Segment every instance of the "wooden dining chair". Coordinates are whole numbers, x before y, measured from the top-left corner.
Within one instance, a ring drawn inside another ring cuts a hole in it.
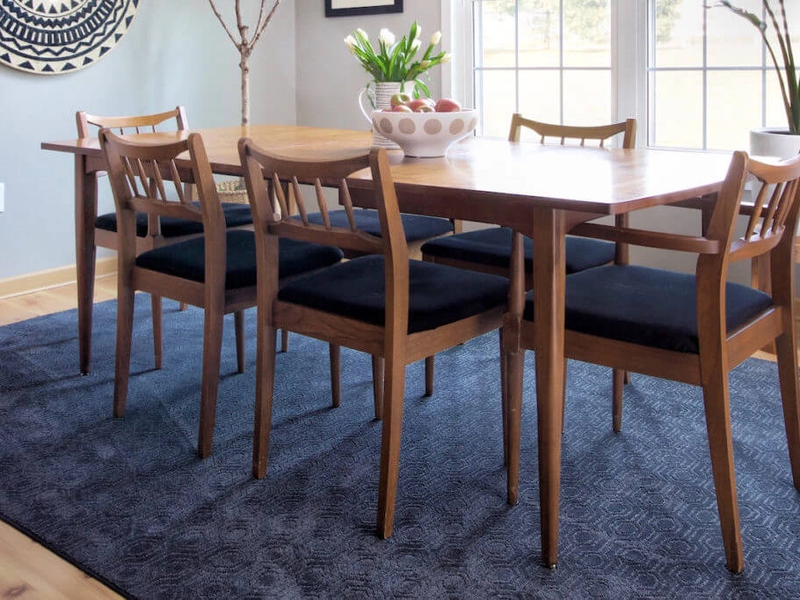
[[[238,145],[255,222],[258,270],[258,316],[256,406],[253,461],[253,475],[258,478],[265,477],[271,424],[276,330],[282,328],[385,358],[386,367],[382,411],[382,430],[377,527],[380,537],[391,536],[397,485],[406,365],[501,326],[508,292],[508,279],[410,259],[385,149],[373,149],[371,153],[328,161],[290,161],[269,154],[244,138]],[[282,237],[332,245],[364,255],[298,278],[279,288],[274,265],[278,250],[278,242]],[[382,236],[378,237],[359,231],[345,178],[350,173],[369,165],[371,169]],[[281,182],[290,180],[302,215],[308,212],[297,182],[314,183],[323,225],[288,217],[287,201]],[[327,218],[322,186],[337,186],[347,219],[347,227],[337,227]],[[269,199],[274,196],[280,208],[280,215]]]
[[[437,217],[401,213],[401,219],[406,240],[409,250],[409,255],[413,258],[421,257],[421,246],[431,240],[454,233],[460,233],[462,225],[460,221]],[[379,216],[377,210],[360,208],[353,211],[353,216],[358,230],[380,238],[381,232]],[[321,212],[308,213],[305,217],[311,224],[324,225],[326,219],[333,226],[344,228],[349,228],[348,215],[344,209],[328,210],[324,216]],[[282,331],[281,350],[285,352],[288,348],[288,331]],[[294,214],[296,206],[291,190],[288,196],[288,209]],[[353,250],[345,250],[345,257],[353,258],[363,254]]]
[[[92,137],[93,128],[109,128],[121,133],[144,133],[155,132],[165,124],[174,121],[177,130],[188,130],[188,123],[184,107],[178,106],[173,110],[155,114],[128,116],[99,116],[80,111],[75,115],[79,140]],[[136,221],[136,252],[140,253],[169,244],[186,240],[203,234],[202,223],[168,216],[148,215],[139,212]],[[96,247],[118,250],[117,219],[116,211],[99,215],[94,223],[92,256],[96,255]],[[248,205],[239,203],[222,203],[227,228],[252,228],[252,218]],[[159,296],[151,295],[155,368],[159,370],[162,366],[162,304]],[[191,197],[192,190],[189,184],[184,191],[185,197]],[[237,323],[244,323],[237,317]],[[244,364],[241,356],[240,367]]]
[[[117,211],[118,241],[118,298],[114,416],[124,416],[127,395],[132,337],[134,291],[139,290],[204,308],[204,337],[198,453],[203,459],[211,453],[219,377],[223,315],[234,311],[237,331],[243,330],[243,309],[256,305],[256,241],[252,230],[228,229],[200,134],[190,134],[187,139],[175,142],[148,144],[127,141],[105,129],[99,131],[100,144],[106,159]],[[137,216],[140,212],[149,216],[188,220],[203,226],[202,236],[137,253]],[[338,263],[343,255],[338,248],[287,240],[281,247],[281,258],[273,266],[278,277],[285,280],[302,273]],[[195,203],[185,194],[184,185],[188,183],[196,185],[199,201]],[[175,159],[185,151],[189,154],[188,167]],[[243,357],[243,336],[237,336],[237,352]]]
[[[566,276],[565,299],[565,354],[569,358],[702,386],[713,477],[728,569],[738,573],[744,566],[737,500],[729,399],[728,372],[769,341],[776,342],[781,395],[794,488],[800,491],[800,404],[794,325],[794,238],[800,206],[800,156],[772,165],[753,160],[742,152],[734,154],[705,236],[697,237],[587,223],[574,229],[577,233],[616,242],[699,254],[694,275],[630,265],[603,266]],[[772,294],[726,281],[729,263],[769,255],[772,279]],[[509,489],[517,490],[521,385],[518,381],[508,399]],[[511,297],[510,313],[523,314],[520,339],[521,347],[535,350],[532,296],[528,295],[523,311],[521,293]],[[743,236],[735,239],[734,230],[746,178],[755,178],[755,204]]]
[[[508,276],[511,261],[512,229],[505,227],[494,227],[431,240],[421,247],[423,260],[481,272]],[[519,143],[523,127],[532,131],[540,137],[540,143],[545,144],[548,139],[557,139],[562,146],[569,140],[583,146],[588,142],[604,147],[605,143],[616,136],[622,135],[622,148],[630,149],[635,147],[636,129],[636,120],[632,118],[622,122],[597,126],[575,126],[544,123],[525,118],[516,112],[512,117],[508,141]],[[628,249],[626,244],[615,244],[598,240],[571,235],[566,237],[566,273],[573,273],[609,263],[628,264]],[[532,287],[533,244],[527,237],[524,241],[524,258],[527,290]],[[426,360],[426,395],[433,394],[435,360],[433,355]],[[627,377],[626,373],[613,371],[612,389],[621,389]],[[627,215],[621,215],[616,218],[616,224],[621,227],[627,226]],[[612,419],[615,432],[620,430],[621,422],[615,412]]]

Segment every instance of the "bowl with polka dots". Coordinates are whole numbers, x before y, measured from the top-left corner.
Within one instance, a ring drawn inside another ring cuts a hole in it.
[[[371,116],[374,130],[399,145],[406,156],[423,158],[444,156],[448,148],[454,143],[473,133],[477,124],[477,109],[464,109],[453,112],[394,112],[374,111]]]

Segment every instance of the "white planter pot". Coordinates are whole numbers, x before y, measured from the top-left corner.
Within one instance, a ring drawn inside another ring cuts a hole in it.
[[[750,154],[754,156],[763,156],[776,157],[782,159],[788,158],[797,154],[800,150],[800,134],[788,134],[788,128],[783,128],[774,127],[766,128],[754,129],[750,131]]]

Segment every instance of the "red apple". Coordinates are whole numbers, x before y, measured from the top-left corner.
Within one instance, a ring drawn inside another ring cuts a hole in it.
[[[448,98],[442,98],[436,103],[435,108],[435,112],[456,112],[461,110],[460,104],[456,101],[452,99]]]
[[[407,104],[412,98],[407,94],[403,93],[396,93],[391,97],[390,102],[391,107],[393,108],[397,106]]]
[[[429,107],[433,110],[434,103],[431,99],[427,98],[417,98],[413,99],[406,103],[407,106],[413,110],[411,111],[417,112],[419,108],[425,106]]]
[[[413,112],[409,107],[403,104],[399,104],[390,109],[391,112]]]
[[[412,112],[419,113],[428,113],[435,112],[433,107],[427,104],[423,104],[419,106]]]

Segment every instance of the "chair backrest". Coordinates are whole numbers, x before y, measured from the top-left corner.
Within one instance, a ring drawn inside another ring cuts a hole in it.
[[[127,140],[103,127],[98,136],[108,167],[110,181],[116,205],[120,252],[131,262],[135,258],[136,212],[142,212],[151,217],[173,217],[203,223],[206,252],[206,271],[212,263],[225,272],[225,221],[207,155],[200,134],[191,133],[186,140],[148,144]],[[200,206],[192,202],[184,190],[184,183],[193,183],[197,186]],[[188,151],[188,159],[178,157]]]
[[[567,139],[579,140],[580,145],[584,147],[586,140],[597,141],[600,147],[604,146],[605,141],[623,132],[622,148],[630,149],[635,147],[636,127],[636,120],[632,118],[622,122],[598,126],[577,126],[561,125],[539,122],[525,118],[520,113],[515,113],[512,117],[508,141],[519,142],[522,127],[530,129],[539,135],[541,143],[545,143],[547,138],[557,138],[563,146]]]
[[[358,230],[355,222],[353,206],[345,178],[352,173],[369,166],[369,154],[365,153],[340,159],[325,161],[300,161],[290,160],[273,155],[255,145],[250,139],[242,139],[238,144],[256,231],[293,239],[338,247],[362,253],[383,253],[383,242],[379,238]],[[350,228],[332,226],[329,219],[324,188],[337,188],[340,202],[343,206],[349,221]],[[316,205],[310,211],[301,185],[313,186]],[[307,215],[318,209],[324,223],[320,225],[309,222]],[[289,202],[290,193],[296,203],[298,216],[293,216]]]
[[[173,110],[155,114],[132,116],[98,116],[88,114],[84,111],[77,111],[76,116],[76,121],[79,139],[91,137],[90,126],[94,126],[98,128],[107,128],[117,130],[120,134],[129,133],[139,133],[156,132],[158,126],[172,119],[176,121],[177,130],[188,130],[188,123],[184,107],[178,106]]]
[[[735,152],[711,219],[706,238],[719,240],[729,260],[749,259],[771,251],[781,244],[787,231],[789,240],[792,244],[798,218],[798,197],[800,193],[800,155],[772,164],[751,159],[745,152]],[[751,180],[754,202],[744,234],[734,240],[734,230],[747,180]]]

